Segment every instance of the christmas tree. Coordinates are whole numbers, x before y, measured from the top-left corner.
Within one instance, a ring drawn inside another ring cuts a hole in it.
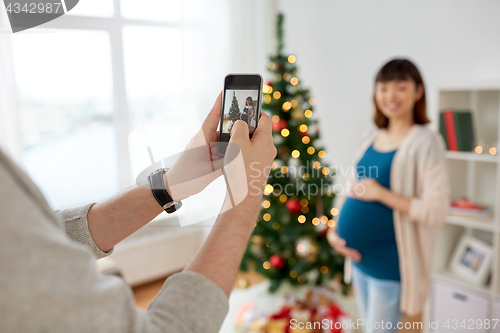
[[[325,162],[326,151],[319,145],[320,129],[313,115],[315,102],[308,89],[302,86],[297,76],[296,56],[283,54],[283,15],[279,14],[277,20],[277,54],[270,57],[268,67],[271,73],[271,79],[263,87],[263,110],[268,112],[272,117],[274,142],[278,152],[271,171],[263,201],[261,214],[249,242],[241,264],[241,271],[248,270],[252,261],[257,272],[270,279],[270,292],[276,291],[284,280],[295,286],[311,282],[318,284],[331,280],[343,271],[344,258],[333,250],[326,238],[327,229],[335,225],[334,217],[339,212],[333,206],[334,193],[331,188],[334,175]]]
[[[235,93],[233,90],[233,96],[230,108],[227,115],[227,118],[229,122],[229,126],[228,128],[230,132],[232,127],[232,126],[236,121],[240,119],[240,110],[238,101],[235,95]]]

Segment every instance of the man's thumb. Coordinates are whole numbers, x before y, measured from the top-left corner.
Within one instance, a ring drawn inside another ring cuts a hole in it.
[[[237,120],[234,124],[231,130],[231,135],[230,142],[237,143],[241,143],[247,141],[249,141],[249,131],[247,123],[241,120]]]

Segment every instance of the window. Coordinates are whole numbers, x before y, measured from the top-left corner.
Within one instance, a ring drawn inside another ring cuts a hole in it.
[[[113,120],[113,91],[109,36],[105,31],[79,30],[51,30],[44,34],[22,34],[13,39],[12,47],[18,94],[22,155],[27,171],[35,181],[44,191],[51,204],[67,207],[109,196],[119,190],[116,132]],[[68,195],[76,190],[79,195]]]
[[[11,148],[55,209],[62,209],[101,200],[134,183],[135,175],[131,168],[128,137],[132,130],[144,122],[164,113],[194,103],[202,119],[222,87],[223,76],[229,71],[230,17],[228,9],[229,0],[202,1],[198,0],[86,0],[80,2],[71,12],[41,26],[21,33],[0,35],[0,75],[5,68],[13,72],[0,78],[0,92],[10,99],[11,103],[0,103],[0,139],[6,141],[1,135],[19,138]],[[9,134],[3,128],[18,129],[17,135]],[[6,16],[1,12],[0,23],[6,28]]]

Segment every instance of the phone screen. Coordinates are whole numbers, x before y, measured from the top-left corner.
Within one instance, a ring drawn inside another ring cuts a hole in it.
[[[247,123],[251,138],[257,127],[260,114],[262,89],[262,77],[258,74],[231,74],[226,77],[224,87],[223,102],[220,126],[220,142],[228,142],[229,140],[232,127],[237,120],[241,120]]]

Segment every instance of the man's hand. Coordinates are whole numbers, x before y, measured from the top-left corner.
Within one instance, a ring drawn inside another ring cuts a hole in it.
[[[222,93],[220,93],[216,100],[214,105],[204,121],[201,128],[188,144],[185,149],[176,162],[164,176],[164,178],[167,190],[174,200],[179,201],[187,198],[200,192],[213,181],[217,178],[222,175],[222,169],[224,160],[224,156],[220,155],[218,151],[218,145],[219,133],[217,130],[220,119],[222,104]]]
[[[258,127],[254,133],[252,139],[249,139],[249,132],[247,123],[241,120],[236,121],[232,128],[230,141],[226,153],[226,162],[224,168],[226,178],[232,199],[231,204],[236,206],[243,205],[241,209],[249,211],[249,214],[254,215],[258,214],[259,207],[271,168],[272,163],[276,155],[277,151],[273,143],[272,132],[272,125],[271,120],[267,114],[261,113]],[[228,201],[226,201],[223,212],[227,209]]]

